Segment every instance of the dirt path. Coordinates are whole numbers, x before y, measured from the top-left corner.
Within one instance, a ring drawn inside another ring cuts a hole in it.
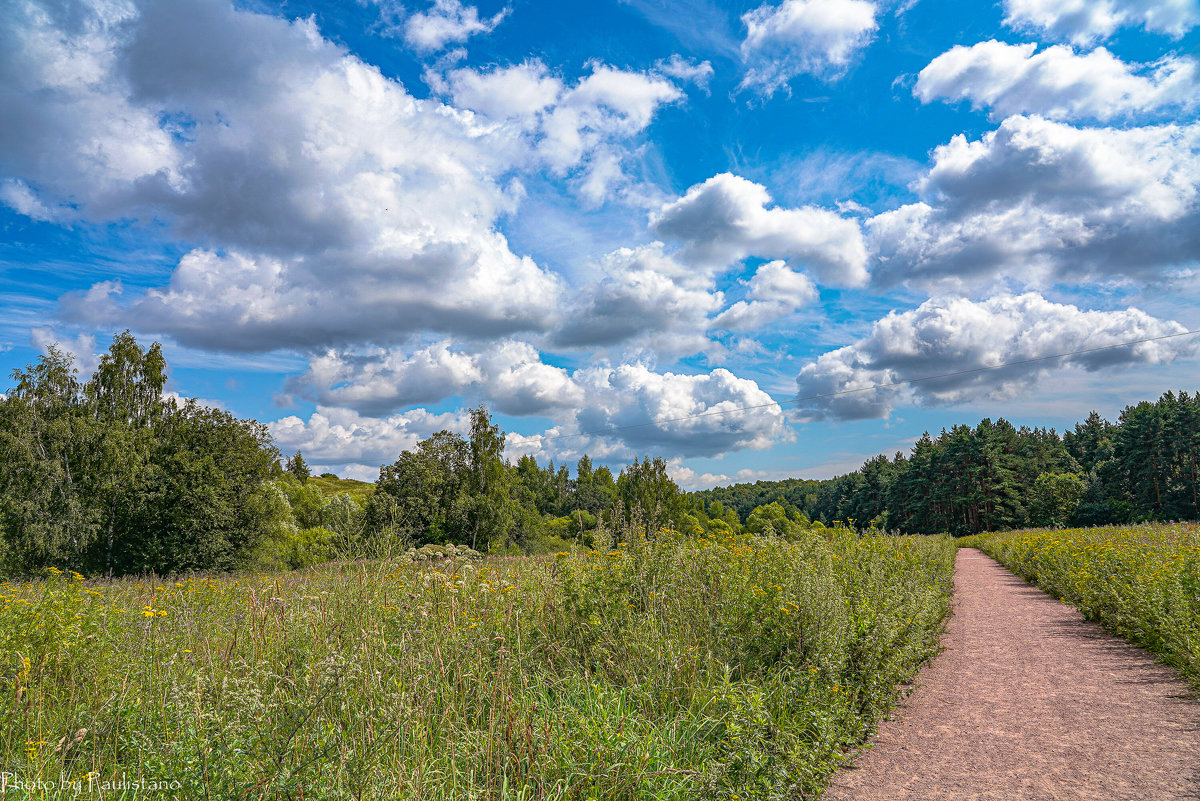
[[[947,649],[920,674],[918,688],[879,730],[873,748],[836,776],[826,798],[838,801],[897,801],[901,799],[1117,801],[1123,800],[1200,799],[1200,703],[1183,697],[1186,689],[1176,673],[1082,619],[1079,613],[1028,585],[977,550],[961,550],[958,555],[955,583],[955,612],[943,642]]]

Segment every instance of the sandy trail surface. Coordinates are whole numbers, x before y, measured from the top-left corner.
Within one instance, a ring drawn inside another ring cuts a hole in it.
[[[873,747],[836,775],[825,798],[840,801],[897,801],[901,799],[1114,801],[1200,798],[1200,703],[1190,697],[1177,672],[1156,662],[1149,654],[1106,634],[1074,610],[1024,582],[979,551],[964,548],[957,555],[953,615],[942,643],[946,649],[920,674],[916,691],[879,727]]]

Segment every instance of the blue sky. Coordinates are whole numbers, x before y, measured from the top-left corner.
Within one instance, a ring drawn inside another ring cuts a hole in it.
[[[486,402],[509,433],[509,452],[573,462],[583,451],[618,467],[640,453],[666,457],[684,486],[846,472],[876,453],[903,450],[921,433],[988,416],[1061,429],[1095,409],[1112,418],[1125,404],[1200,385],[1199,338],[1182,337],[1081,357],[721,416],[716,412],[1199,329],[1200,247],[1200,4],[1195,0],[1004,0],[994,3],[858,0],[554,2],[228,2],[224,0],[16,1],[0,28],[0,364],[8,373],[58,342],[88,371],[116,330],[163,342],[171,369],[169,390],[269,423],[280,448],[340,474],[371,480],[380,465],[440,427],[462,430],[466,408]]]

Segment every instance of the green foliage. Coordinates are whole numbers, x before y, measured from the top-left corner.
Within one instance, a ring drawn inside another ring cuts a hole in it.
[[[402,540],[407,544],[440,543],[450,541],[463,542],[469,530],[466,477],[470,445],[461,436],[447,431],[441,431],[420,442],[415,451],[404,451],[393,465],[383,466],[366,510],[367,538]]]
[[[166,365],[157,343],[144,352],[127,331],[116,336],[89,382],[80,385],[70,357],[53,347],[35,364],[14,373],[16,386],[0,404],[0,532],[5,571],[29,573],[50,565],[105,573],[229,569],[243,563],[266,530],[256,511],[260,488],[277,456],[264,426],[189,402],[182,405],[161,400]]]
[[[855,472],[824,481],[789,480],[736,485],[695,493],[691,496],[717,518],[733,509],[746,522],[753,510],[777,502],[784,508],[795,508],[823,524],[852,520],[861,527],[892,528],[904,533],[947,532],[960,535],[1034,525],[1102,524],[1150,520],[1200,519],[1200,395],[1168,392],[1157,400],[1127,407],[1114,425],[1094,413],[1061,437],[1048,429],[1016,428],[1005,420],[984,419],[974,428],[959,424],[933,438],[926,432],[907,455],[875,456]]]
[[[1155,652],[1178,669],[1200,690],[1200,526],[1176,524],[1144,524],[1140,525],[1058,530],[1026,530],[985,534],[959,541],[962,547],[977,547],[1017,574],[1054,596],[1077,606],[1084,615],[1114,633]]]
[[[857,537],[838,531],[798,539],[685,537],[665,532],[596,551],[545,559],[450,560],[432,545],[429,561],[332,564],[290,573],[181,578],[175,582],[85,581],[64,574],[0,587],[0,732],[0,763],[22,776],[77,776],[94,770],[100,780],[181,779],[178,798],[359,799],[783,799],[815,797],[832,771],[896,697],[898,686],[933,652],[948,609],[954,546],[944,538]],[[311,545],[329,535],[295,533]],[[283,491],[268,485],[279,511]]]
[[[1066,524],[1073,516],[1086,490],[1086,484],[1080,476],[1070,473],[1064,474],[1042,473],[1034,484],[1030,508],[1030,521],[1034,526],[1049,527],[1060,527]]]
[[[732,525],[739,521],[744,521],[755,508],[777,502],[781,504],[809,512],[815,505],[817,493],[823,482],[815,480],[790,478],[777,481],[760,480],[752,484],[737,484],[691,493],[709,507],[708,512],[711,517],[724,519]],[[713,504],[719,505],[717,511],[712,508]]]
[[[303,457],[299,449],[293,456],[288,458],[284,467],[285,472],[289,474],[302,483],[307,482],[311,475],[311,470]]]
[[[661,457],[651,460],[648,456],[640,462],[635,456],[633,463],[621,471],[616,482],[616,497],[619,503],[610,510],[610,514],[619,524],[640,526],[646,532],[654,532],[664,528],[681,527],[686,510],[686,503],[682,492],[668,474],[666,463]]]

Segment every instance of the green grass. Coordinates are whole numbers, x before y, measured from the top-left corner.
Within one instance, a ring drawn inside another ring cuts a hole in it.
[[[334,564],[292,573],[97,583],[58,573],[38,582],[0,585],[0,765],[26,783],[92,776],[98,781],[182,782],[172,797],[274,799],[791,799],[815,797],[843,758],[894,702],[903,683],[934,652],[948,611],[954,546],[947,538],[862,537],[834,530],[793,542],[759,539],[693,540],[665,532],[596,551],[539,558],[494,558],[480,565],[403,566],[379,562]],[[134,788],[107,798],[164,797]]]
[[[374,484],[347,478],[312,476],[306,481],[307,485],[314,487],[320,491],[323,496],[330,496],[343,493],[350,495],[355,501],[364,502],[373,494]]]
[[[1061,530],[1027,530],[985,534],[959,540],[961,546],[979,548],[1028,581],[1080,609],[1088,619],[1098,622],[1111,632],[1153,651],[1188,677],[1194,689],[1200,691],[1200,527],[1195,524],[1144,524]]]

